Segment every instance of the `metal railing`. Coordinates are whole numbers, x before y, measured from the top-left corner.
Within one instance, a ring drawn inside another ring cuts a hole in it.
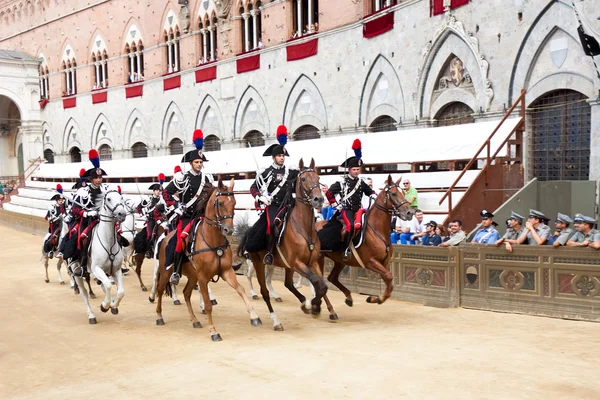
[[[14,181],[10,182],[13,186],[13,190],[4,197],[2,204],[9,202],[12,195],[15,194],[18,188],[24,187],[26,181],[39,167],[42,162],[42,157],[37,157],[24,171],[24,172],[17,177]]]

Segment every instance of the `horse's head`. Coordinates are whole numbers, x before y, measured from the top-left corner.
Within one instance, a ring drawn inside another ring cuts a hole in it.
[[[414,214],[413,210],[405,197],[403,192],[399,186],[402,179],[402,177],[395,182],[389,174],[383,190],[379,195],[376,203],[383,202],[383,206],[389,213],[397,216],[404,220],[410,221]]]
[[[128,213],[122,196],[117,190],[112,190],[105,193],[102,203],[102,209],[106,211],[110,214],[109,216],[115,219],[121,223],[125,221]]]
[[[315,169],[315,162],[313,158],[309,167],[304,166],[303,158],[301,159],[299,163],[299,172],[296,184],[296,199],[301,202],[319,210],[323,207],[324,198],[320,187],[319,176]]]
[[[232,235],[234,230],[233,223],[236,201],[233,190],[234,186],[234,179],[231,179],[229,186],[225,185],[219,176],[217,187],[210,196],[208,204],[213,206],[206,208],[205,216],[220,229],[222,234],[228,236]]]

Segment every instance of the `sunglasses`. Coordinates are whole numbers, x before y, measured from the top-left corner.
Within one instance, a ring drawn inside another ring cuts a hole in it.
[[[408,185],[411,183],[409,182],[404,182],[403,185]]]

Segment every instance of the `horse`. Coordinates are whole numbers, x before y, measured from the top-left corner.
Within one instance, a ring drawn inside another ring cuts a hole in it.
[[[125,294],[121,266],[123,259],[123,252],[117,237],[116,221],[123,222],[128,214],[120,192],[111,190],[98,197],[95,203],[101,202],[98,212],[99,222],[93,229],[89,237],[91,241],[88,250],[88,270],[96,280],[100,282],[105,293],[105,297],[100,306],[100,310],[105,313],[110,309],[113,316],[119,313],[118,307]],[[89,324],[96,324],[97,320],[91,308],[81,276],[74,276],[87,308]],[[114,277],[117,287],[117,299],[112,299],[111,295],[112,283],[109,277]]]
[[[285,268],[285,287],[293,293],[300,302],[302,311],[307,314],[311,312],[313,316],[318,316],[321,311],[321,302],[327,291],[327,287],[317,263],[318,256],[320,252],[320,244],[315,229],[315,222],[313,209],[320,209],[324,200],[323,195],[320,189],[319,177],[314,168],[315,163],[313,158],[309,167],[305,167],[302,158],[299,163],[299,171],[295,184],[295,199],[289,201],[293,207],[285,218],[287,226],[276,247],[273,264]],[[261,294],[269,310],[274,330],[283,331],[283,326],[278,319],[271,305],[269,291],[266,284],[265,266],[263,260],[266,250],[262,250],[258,252],[248,252],[248,256],[256,269],[257,279],[261,288]],[[293,276],[294,271],[307,278],[313,285],[315,289],[315,296],[310,302],[294,287]],[[254,234],[251,228],[243,237],[238,248],[238,256],[244,256],[245,248],[249,233]],[[333,320],[338,319],[331,307],[329,317]]]
[[[135,222],[135,206],[130,198],[123,201],[128,212],[124,222],[120,224],[121,236],[129,242],[129,246],[123,248],[124,261],[130,269],[134,267],[133,259],[134,247],[134,237],[136,233]],[[143,284],[140,278],[140,282],[143,288]]]
[[[44,250],[44,245],[42,245],[42,259],[45,269],[45,282],[49,283],[50,281],[48,272],[49,260],[53,258],[55,254],[54,250],[59,248],[60,241],[62,237],[63,231],[68,230],[67,224],[64,223],[62,215],[60,217],[60,229],[57,228],[55,231],[51,233],[47,240],[49,240],[52,250],[47,253]],[[61,271],[61,267],[63,263],[63,257],[57,257],[57,265],[58,281],[61,285],[65,285],[65,282],[62,277]],[[44,240],[44,244],[47,242]]]
[[[262,322],[255,312],[250,301],[243,288],[238,282],[232,264],[232,252],[227,236],[233,235],[233,219],[236,202],[233,190],[235,181],[232,179],[229,186],[225,186],[219,178],[218,185],[213,190],[206,204],[205,216],[196,224],[192,252],[186,251],[189,262],[183,263],[182,272],[188,279],[183,291],[190,319],[194,328],[201,328],[201,324],[195,316],[190,299],[194,286],[198,282],[204,303],[209,325],[209,332],[213,341],[221,341],[222,337],[215,328],[212,317],[212,303],[209,294],[208,283],[215,276],[222,278],[237,292],[244,302],[251,319],[251,326],[261,326]],[[170,233],[159,245],[160,249],[158,256],[157,285],[158,299],[156,311],[157,315],[156,325],[165,325],[162,313],[162,296],[165,289],[168,293],[171,287],[168,283],[173,269],[167,270],[165,264],[166,248],[176,231]],[[188,250],[187,239],[184,244]]]
[[[272,298],[277,302],[282,302],[282,299],[272,286],[272,276],[274,272],[275,266],[271,265],[266,267],[266,274],[265,279],[268,286],[269,291],[272,295]],[[255,300],[260,299],[253,289],[252,276],[255,271],[254,265],[250,259],[246,260],[248,267],[245,275],[248,281],[250,296]]]
[[[378,273],[387,285],[383,297],[370,296],[366,299],[368,303],[382,304],[390,297],[393,289],[392,275],[388,268],[388,264],[391,257],[389,235],[391,228],[391,216],[395,215],[404,220],[412,219],[413,211],[399,186],[401,178],[394,183],[390,174],[385,183],[385,187],[378,195],[372,207],[367,211],[364,222],[364,237],[362,245],[358,249],[351,244],[352,255],[350,259],[344,260],[344,251],[322,252],[318,259],[320,270],[324,273],[325,256],[334,262],[334,266],[328,277],[329,281],[346,295],[345,304],[353,307],[353,300],[350,292],[339,280],[339,276],[345,265],[360,267]],[[319,233],[329,221],[318,222],[316,228]],[[344,237],[343,230],[340,240]],[[326,297],[326,302],[329,306],[329,301]]]

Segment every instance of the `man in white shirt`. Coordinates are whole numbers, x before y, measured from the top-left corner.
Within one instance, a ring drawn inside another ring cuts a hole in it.
[[[415,212],[415,217],[410,222],[410,227],[408,230],[404,228],[403,232],[400,236],[400,244],[409,244],[413,245],[416,244],[416,240],[420,240],[419,238],[426,234],[426,227],[424,218],[422,210],[417,209]]]

